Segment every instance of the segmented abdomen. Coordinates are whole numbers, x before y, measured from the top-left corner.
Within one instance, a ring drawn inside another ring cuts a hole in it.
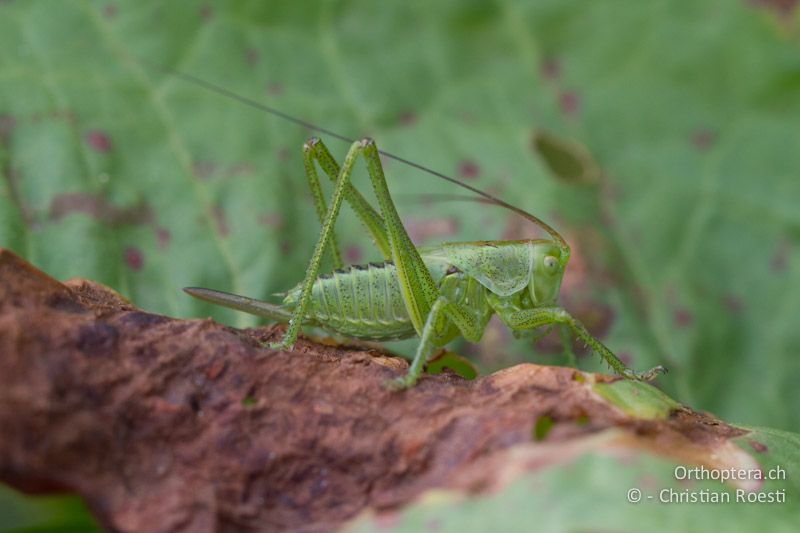
[[[351,337],[376,340],[386,340],[410,337],[414,335],[415,331],[405,308],[395,266],[390,262],[351,266],[320,277],[315,283],[312,290],[312,296],[306,316],[326,328]],[[295,288],[287,296],[284,302],[288,307],[294,306],[299,295],[299,289]]]

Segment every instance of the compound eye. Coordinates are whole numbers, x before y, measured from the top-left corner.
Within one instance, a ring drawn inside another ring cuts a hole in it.
[[[550,271],[553,272],[557,269],[558,264],[558,260],[553,256],[546,256],[543,261],[545,268]]]

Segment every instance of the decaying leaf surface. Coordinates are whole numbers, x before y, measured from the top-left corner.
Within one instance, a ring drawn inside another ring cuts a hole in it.
[[[612,379],[564,368],[521,365],[472,381],[448,373],[425,377],[416,388],[399,394],[386,391],[381,384],[405,370],[407,362],[384,353],[300,340],[292,352],[266,350],[259,343],[277,335],[278,328],[236,330],[209,320],[180,320],[144,312],[101,285],[77,278],[60,284],[8,251],[0,251],[0,422],[0,475],[3,481],[33,493],[67,489],[81,493],[102,525],[119,530],[195,531],[292,528],[329,529],[365,511],[399,510],[430,489],[439,488],[475,495],[498,490],[526,472],[549,468],[607,447],[708,466],[759,467],[751,452],[734,445],[731,438],[745,438],[748,432],[681,406],[652,416],[636,418],[594,390],[598,383],[612,383]],[[545,415],[553,421],[546,435],[534,444],[534,426]]]

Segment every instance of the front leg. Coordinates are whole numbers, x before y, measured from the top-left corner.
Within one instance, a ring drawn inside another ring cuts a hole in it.
[[[513,330],[520,330],[531,329],[552,324],[563,324],[567,326],[580,338],[605,360],[618,374],[628,379],[643,381],[651,381],[661,373],[665,373],[666,369],[659,365],[645,372],[639,373],[630,369],[604,345],[598,340],[592,336],[582,323],[573,317],[565,310],[559,307],[548,307],[510,311],[502,311],[500,315],[502,320]]]

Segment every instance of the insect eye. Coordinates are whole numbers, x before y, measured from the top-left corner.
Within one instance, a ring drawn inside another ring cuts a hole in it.
[[[554,272],[558,264],[558,262],[556,258],[552,256],[546,256],[543,261],[544,265],[547,269]]]

